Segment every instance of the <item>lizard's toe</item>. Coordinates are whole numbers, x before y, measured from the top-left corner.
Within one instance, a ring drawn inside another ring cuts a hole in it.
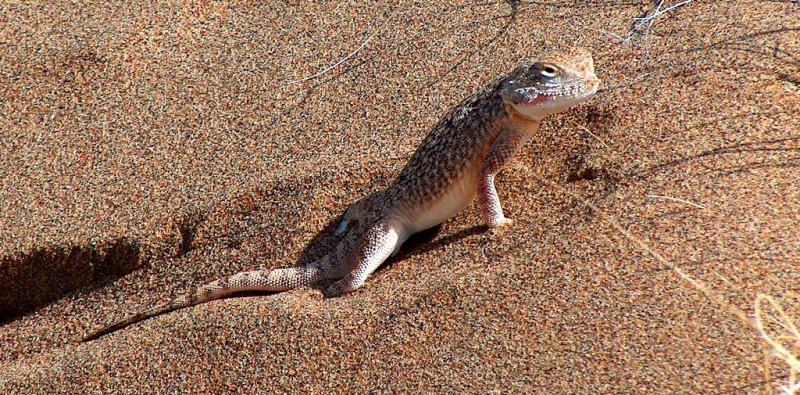
[[[344,278],[330,285],[323,290],[323,295],[327,298],[337,297],[353,291],[359,287],[352,283],[352,279]]]
[[[489,228],[489,231],[492,236],[498,236],[504,234],[506,230],[512,227],[510,225],[514,222],[510,219],[505,217],[501,219],[488,224]]]
[[[513,223],[513,220],[509,218],[503,217],[492,221],[488,223],[489,228],[491,228],[495,229],[505,227]]]

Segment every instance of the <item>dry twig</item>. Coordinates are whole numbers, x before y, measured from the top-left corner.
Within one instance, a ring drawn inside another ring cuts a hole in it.
[[[598,136],[596,135],[592,132],[586,127],[582,125],[575,122],[569,122],[572,126],[577,128],[593,137],[595,139],[602,145],[607,149],[610,149],[609,145],[605,143],[605,141]]]
[[[667,196],[659,195],[649,194],[645,196],[650,199],[660,199],[673,201],[683,203],[694,207],[703,209],[705,207],[699,204],[694,203],[683,199]]]
[[[647,13],[642,17],[634,18],[635,24],[623,40],[624,43],[629,44],[636,35],[643,35],[646,39],[650,32],[655,22],[658,17],[694,1],[695,0],[684,0],[666,7],[664,8],[666,0],[659,0],[653,13]],[[648,53],[647,42],[645,39],[645,52]]]
[[[780,388],[782,394],[794,394],[800,391],[800,381],[797,380],[800,373],[800,361],[795,353],[800,347],[800,332],[784,311],[780,305],[773,297],[763,294],[758,294],[755,303],[755,311],[754,315],[756,328],[764,341],[769,345],[770,349],[766,356],[764,365],[766,392],[771,392],[770,384],[772,384],[769,366],[769,359],[776,358],[786,363],[789,367],[789,374],[786,385]],[[788,333],[778,336],[771,335],[765,325],[765,321],[770,321]],[[766,309],[771,310],[777,317],[764,314]]]
[[[565,188],[549,180],[538,179],[543,183],[560,190],[584,204],[597,214],[629,240],[637,244],[644,250],[665,266],[671,269],[683,279],[700,291],[709,299],[738,318],[741,323],[750,328],[755,329],[761,339],[768,345],[770,349],[765,360],[765,378],[766,392],[770,393],[773,389],[769,386],[773,384],[769,369],[769,358],[776,357],[786,363],[790,370],[786,385],[780,388],[781,394],[795,394],[800,392],[800,361],[798,357],[800,350],[800,332],[781,307],[770,295],[758,294],[755,303],[754,317],[752,319],[742,310],[727,301],[711,289],[702,281],[695,278],[667,259],[642,240],[632,234],[622,226],[615,217],[601,210],[591,202],[571,192]],[[780,336],[771,336],[764,324],[767,320],[771,320],[788,333]],[[765,314],[765,304],[773,311],[777,318]]]
[[[316,73],[306,77],[300,79],[288,81],[286,85],[294,84],[310,80],[318,77],[334,69],[356,55],[369,43],[371,39],[375,36],[376,32],[374,32],[369,36],[368,36],[360,46],[355,50],[334,64],[330,66],[323,69]]]

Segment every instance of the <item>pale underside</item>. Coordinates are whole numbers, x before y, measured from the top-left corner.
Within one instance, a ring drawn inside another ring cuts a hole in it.
[[[448,219],[454,216],[473,201],[478,189],[478,174],[480,166],[476,164],[469,167],[469,171],[464,172],[459,178],[453,181],[438,199],[425,203],[408,213],[404,213],[407,222],[406,226],[410,234],[425,230],[442,223]]]

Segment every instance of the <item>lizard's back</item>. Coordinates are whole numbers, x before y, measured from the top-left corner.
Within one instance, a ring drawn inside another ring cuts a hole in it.
[[[499,132],[496,121],[505,115],[502,100],[497,91],[502,79],[497,79],[480,91],[467,98],[442,118],[427,136],[412,156],[395,181],[386,192],[387,206],[405,219],[412,233],[432,227],[451,217],[472,200],[476,193],[478,172],[484,158],[488,153]]]

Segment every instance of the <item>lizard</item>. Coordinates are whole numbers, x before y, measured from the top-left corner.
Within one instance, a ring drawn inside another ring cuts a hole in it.
[[[386,190],[374,193],[350,205],[333,234],[340,239],[335,248],[318,260],[298,267],[244,271],[204,285],[189,293],[91,333],[82,340],[89,341],[142,320],[174,310],[196,305],[243,291],[266,291],[277,292],[334,280],[322,292],[328,298],[350,293],[362,286],[369,275],[398,250],[410,235],[438,225],[454,216],[477,197],[485,224],[490,228],[499,228],[513,222],[504,215],[495,185],[495,177],[511,158],[538,130],[542,121],[546,116],[564,111],[591,98],[597,91],[600,81],[595,74],[592,56],[585,48],[569,48],[550,52],[538,58],[522,61],[509,73],[496,78],[456,106],[440,119],[410,158],[395,180]]]

